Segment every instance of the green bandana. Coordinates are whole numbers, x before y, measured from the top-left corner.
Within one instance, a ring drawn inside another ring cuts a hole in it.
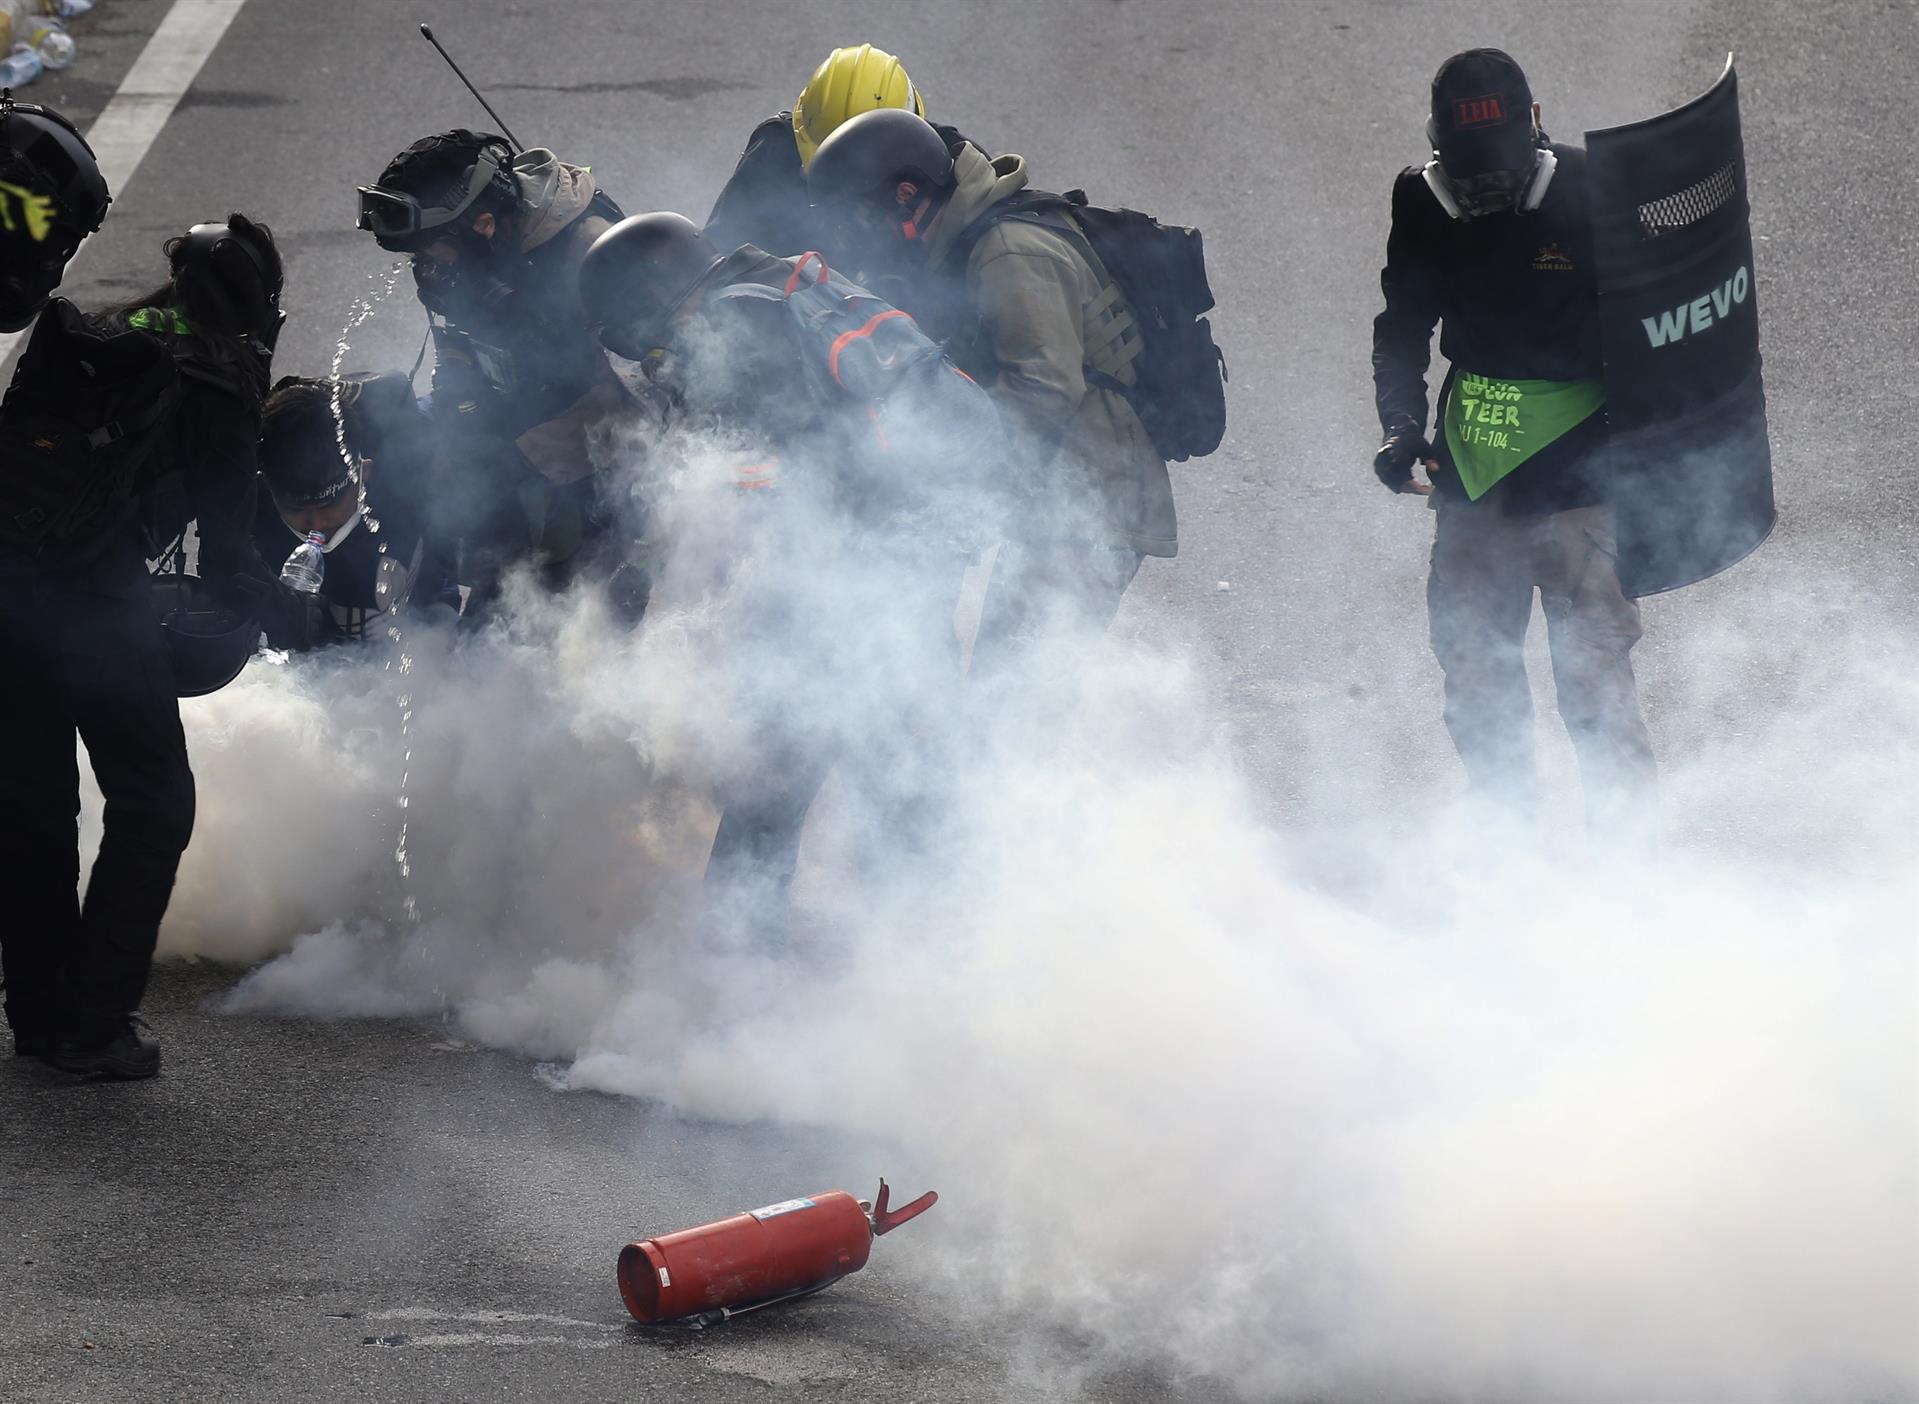
[[[177,310],[169,308],[142,308],[132,314],[128,323],[134,329],[178,335],[191,335],[191,328],[188,322]]]
[[[1500,380],[1462,371],[1456,375],[1445,407],[1444,432],[1452,462],[1470,499],[1478,500],[1499,481],[1590,417],[1605,403],[1603,383],[1596,379],[1565,382],[1542,380]]]

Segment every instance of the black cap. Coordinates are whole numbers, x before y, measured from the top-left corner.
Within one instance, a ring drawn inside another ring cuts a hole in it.
[[[357,482],[339,447],[339,430],[334,411],[335,386],[328,380],[286,376],[276,384],[264,403],[259,446],[260,471],[277,506],[290,510],[302,510],[330,504]],[[358,452],[357,417],[353,407],[361,394],[363,377],[347,378],[340,387],[341,408],[350,448]]]
[[[1526,169],[1534,146],[1531,109],[1533,99],[1526,77],[1516,61],[1500,49],[1480,48],[1457,54],[1443,62],[1432,82],[1432,115],[1427,134],[1448,175],[1461,180],[1494,171]]]

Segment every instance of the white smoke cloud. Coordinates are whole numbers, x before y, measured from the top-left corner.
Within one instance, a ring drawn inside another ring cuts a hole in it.
[[[1919,1300],[1919,1047],[1913,999],[1916,653],[1908,633],[1859,600],[1840,631],[1807,614],[1702,631],[1678,715],[1742,715],[1724,734],[1694,736],[1665,783],[1673,845],[1611,860],[1560,834],[1546,843],[1417,796],[1374,839],[1264,820],[1200,674],[1179,649],[1123,638],[1036,649],[1003,679],[962,689],[950,649],[900,649],[924,614],[885,606],[899,561],[852,551],[823,519],[817,557],[753,528],[718,445],[680,444],[657,528],[669,548],[647,625],[626,636],[592,600],[516,596],[507,627],[460,643],[409,624],[403,649],[263,665],[186,711],[202,807],[162,949],[262,964],[239,981],[230,1008],[320,1017],[448,1012],[464,1036],[562,1065],[556,1085],[661,1099],[692,1116],[815,1124],[889,1139],[943,1191],[942,1206],[890,1260],[972,1318],[1080,1332],[1106,1361],[1216,1377],[1259,1399],[1701,1401],[1753,1404],[1919,1398],[1912,1323]],[[707,780],[756,763],[767,723],[791,709],[853,761],[869,746],[951,778],[929,840],[907,844],[846,764],[809,824],[790,943],[769,945],[702,906],[700,876],[716,816]],[[1313,794],[1339,795],[1344,772],[1378,765],[1366,742],[1314,715]],[[1788,636],[1806,686],[1788,705],[1753,714],[1742,682]],[[806,627],[767,632],[750,608],[789,582]],[[899,748],[900,716],[925,728]],[[403,819],[410,875],[394,861]]]

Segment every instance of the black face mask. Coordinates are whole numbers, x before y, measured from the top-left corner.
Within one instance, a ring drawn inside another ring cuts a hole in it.
[[[0,332],[15,332],[24,329],[42,309],[62,280],[66,259],[57,256],[31,265],[9,261],[0,277]]]
[[[456,325],[500,316],[513,290],[497,272],[491,240],[476,234],[469,234],[457,243],[458,257],[452,263],[440,262],[423,252],[414,255],[411,264],[419,300],[428,311]]]

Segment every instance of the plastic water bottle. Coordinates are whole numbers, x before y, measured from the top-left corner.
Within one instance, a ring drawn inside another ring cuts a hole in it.
[[[32,82],[40,75],[44,66],[41,54],[35,49],[20,43],[4,59],[0,59],[0,87],[22,87]]]
[[[29,28],[29,41],[39,54],[46,70],[61,70],[71,66],[75,56],[75,42],[58,18],[36,16]]]
[[[62,18],[70,18],[86,13],[94,8],[95,0],[54,0],[53,12]]]
[[[283,566],[280,576],[281,582],[292,590],[305,594],[318,594],[324,575],[326,534],[312,531],[303,543],[290,554]]]

